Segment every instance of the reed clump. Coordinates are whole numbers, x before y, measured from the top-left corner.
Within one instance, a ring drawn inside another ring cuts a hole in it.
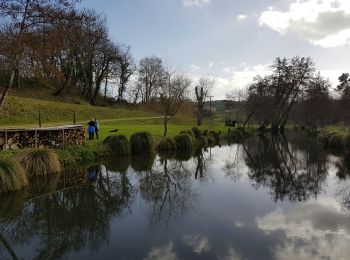
[[[25,172],[22,166],[16,161],[10,159],[6,159],[0,158],[0,194],[9,192],[18,191],[27,186],[28,184],[28,180]]]
[[[22,152],[17,158],[19,162],[22,166],[26,172],[29,178],[40,176],[47,176],[61,172],[61,165],[57,154],[54,150],[48,149],[33,149],[27,150]]]
[[[103,143],[105,147],[108,151],[118,155],[126,155],[131,154],[131,145],[129,140],[123,135],[118,135],[114,136],[108,136],[103,142]]]
[[[146,153],[152,153],[154,149],[154,142],[151,134],[147,132],[139,132],[133,134],[130,139],[131,146],[131,150],[133,154]]]
[[[192,130],[192,132],[195,138],[197,146],[202,147],[206,147],[208,144],[208,138],[205,134],[204,135],[205,131],[202,132],[199,128],[195,127],[193,127]],[[206,133],[208,132],[207,130]]]
[[[166,138],[161,140],[157,147],[157,151],[175,151],[177,149],[175,140],[172,138]]]
[[[194,137],[186,133],[182,133],[174,137],[174,139],[176,143],[177,150],[187,151],[191,151],[195,149],[196,147],[196,142]]]

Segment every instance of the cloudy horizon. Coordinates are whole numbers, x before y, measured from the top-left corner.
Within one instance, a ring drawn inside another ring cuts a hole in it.
[[[225,93],[233,89],[246,87],[257,74],[263,75],[269,73],[269,67],[276,57],[310,56],[323,76],[329,78],[332,86],[336,87],[338,77],[344,72],[350,72],[348,58],[350,54],[350,0],[276,0],[241,1],[221,0],[120,0],[116,1],[108,0],[99,1],[85,0],[81,5],[88,8],[93,8],[106,15],[109,29],[112,39],[130,45],[136,60],[148,55],[157,55],[178,71],[188,73],[196,81],[201,76],[209,76],[215,78],[216,84],[214,94],[216,100],[225,98]]]

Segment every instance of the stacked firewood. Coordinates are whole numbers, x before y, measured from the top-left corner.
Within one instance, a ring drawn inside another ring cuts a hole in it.
[[[85,129],[82,127],[75,127],[73,128],[42,129],[24,130],[7,130],[0,131],[0,149],[3,150],[13,149],[32,148],[38,147],[39,148],[62,148],[73,145],[85,145]]]

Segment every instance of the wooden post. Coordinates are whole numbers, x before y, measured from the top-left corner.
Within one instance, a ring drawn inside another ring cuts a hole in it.
[[[73,124],[76,125],[76,113],[77,112],[73,111]]]
[[[42,127],[41,120],[41,111],[39,108],[39,118],[38,116],[39,125],[40,129]]]

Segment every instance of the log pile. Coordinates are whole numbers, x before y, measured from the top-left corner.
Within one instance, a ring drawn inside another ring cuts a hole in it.
[[[60,127],[43,128],[31,129],[0,129],[0,149],[3,150],[15,149],[32,148],[64,148],[68,146],[77,145],[85,145],[85,128],[81,126],[62,126]]]

